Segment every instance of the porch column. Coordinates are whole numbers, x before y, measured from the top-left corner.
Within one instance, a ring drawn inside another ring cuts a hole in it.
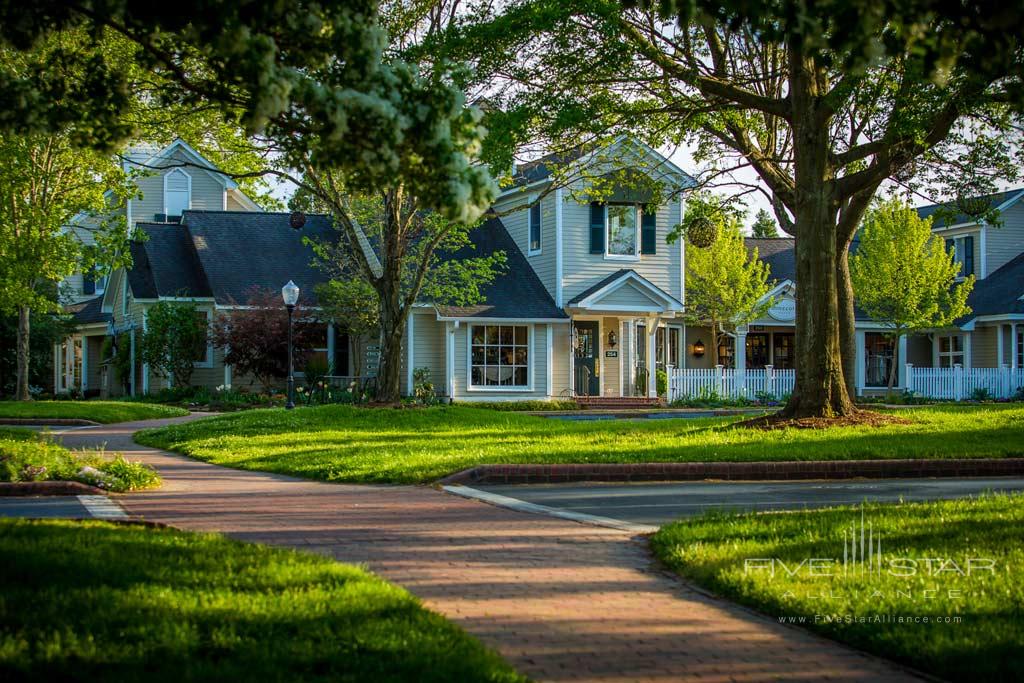
[[[574,324],[570,318],[568,329],[568,360],[567,364],[568,372],[568,388],[570,397],[575,397],[576,393],[575,382],[575,375],[574,360],[575,356],[574,333]]]
[[[656,344],[657,332],[659,319],[648,320],[646,328],[648,338],[647,341],[646,367],[648,376],[647,378],[648,382],[647,392],[649,398],[657,398],[656,355]]]
[[[907,388],[907,346],[908,340],[907,335],[901,335],[898,340],[897,360],[898,364],[898,373],[897,382],[899,388]]]
[[[326,325],[327,343],[327,361],[330,374],[336,374],[335,361],[336,356],[335,353],[336,348],[335,331],[334,324],[330,322]]]
[[[54,393],[59,393],[61,386],[61,369],[62,367],[60,349],[61,348],[59,343],[55,343],[53,349],[53,361],[54,359],[53,370]]]
[[[130,372],[130,395],[134,397],[136,394],[136,348],[135,329],[133,326],[130,331],[130,361],[131,365]]]
[[[865,332],[858,329],[855,333],[855,385],[857,396],[863,396],[866,379],[866,339]]]
[[[1018,324],[1013,322],[1010,326],[1011,334],[1011,360],[1010,365],[1011,369],[1018,369],[1018,358],[1020,353],[1018,337]]]
[[[972,368],[972,332],[964,332],[963,339],[964,369],[968,369]]]
[[[229,364],[224,364],[223,383],[225,390],[230,390],[232,385],[232,368]],[[143,378],[144,392],[145,394],[147,391],[146,385],[147,383],[145,374]]]
[[[735,366],[737,381],[737,389],[740,396],[746,396],[746,391],[745,381],[746,375],[746,350],[747,326],[738,326],[736,331],[735,342]]]
[[[1004,334],[1004,327],[1001,323],[996,326],[996,345],[997,349],[996,356],[996,367],[1000,367],[1005,363]]]
[[[445,349],[446,353],[445,358],[446,393],[450,401],[453,400],[455,389],[454,382],[455,336],[457,327],[459,323],[457,322],[447,322],[445,325]]]
[[[81,337],[82,341],[82,352],[81,375],[81,389],[83,398],[88,387],[88,343],[89,337],[84,335]]]
[[[142,388],[143,394],[149,394],[150,390],[149,365],[144,363],[142,367]],[[148,330],[148,310],[143,311],[143,334]],[[230,385],[230,378],[226,383]]]
[[[553,326],[550,322],[545,324],[546,346],[546,372],[545,376],[546,390],[546,394],[548,398],[554,398],[553,379],[553,364],[554,360],[553,341]]]
[[[411,311],[408,316],[407,320],[406,341],[407,361],[406,376],[406,391],[405,395],[409,396],[413,395],[414,390],[413,385],[413,377],[415,361],[414,348],[414,331],[415,333],[414,323],[415,311]]]

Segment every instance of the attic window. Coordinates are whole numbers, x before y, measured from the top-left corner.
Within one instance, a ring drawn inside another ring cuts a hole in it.
[[[169,222],[178,222],[183,212],[191,207],[191,178],[186,172],[179,168],[175,168],[164,175],[164,203],[165,213]]]

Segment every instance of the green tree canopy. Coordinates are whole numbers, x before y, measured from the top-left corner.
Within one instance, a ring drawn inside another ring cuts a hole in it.
[[[759,317],[773,303],[766,296],[771,288],[769,281],[770,267],[758,258],[757,249],[747,251],[738,217],[718,210],[719,202],[697,194],[688,201],[686,215],[681,226],[684,235],[692,228],[710,219],[716,224],[714,239],[707,246],[697,246],[688,240],[686,251],[686,316],[691,323],[710,326],[712,359],[715,365],[720,361],[718,352],[719,340],[722,330],[731,331]]]
[[[140,358],[157,375],[170,378],[176,387],[188,386],[196,363],[206,357],[209,334],[209,328],[206,313],[191,302],[160,301],[147,309],[147,325],[138,348]]]
[[[779,236],[776,221],[765,209],[760,209],[755,216],[754,222],[751,227],[752,236],[758,238],[773,238]]]
[[[858,249],[850,259],[850,270],[857,302],[871,318],[886,325],[894,339],[907,334],[947,326],[971,311],[966,302],[974,283],[973,274],[957,281],[961,266],[945,249],[943,240],[931,232],[931,218],[921,218],[913,208],[898,200],[888,200],[867,213],[861,232]],[[889,376],[889,391],[895,385],[895,362]]]

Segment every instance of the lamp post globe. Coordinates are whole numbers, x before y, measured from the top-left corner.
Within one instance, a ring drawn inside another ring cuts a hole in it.
[[[300,289],[291,279],[287,284],[282,287],[282,298],[288,313],[288,332],[287,346],[288,362],[287,395],[286,409],[290,410],[295,408],[294,397],[294,378],[293,355],[293,312],[298,300]]]

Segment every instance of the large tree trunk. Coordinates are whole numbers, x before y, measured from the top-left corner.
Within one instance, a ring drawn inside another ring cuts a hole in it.
[[[21,401],[27,401],[32,400],[29,391],[30,338],[30,309],[26,306],[20,306],[18,310],[17,347],[17,369],[15,399]]]
[[[795,251],[798,288],[795,343],[796,383],[791,398],[779,415],[790,418],[813,417],[831,418],[852,414],[854,410],[844,375],[840,338],[839,288],[837,266],[837,223],[839,207],[833,196],[834,171],[829,160],[830,139],[827,112],[823,110],[821,98],[829,87],[822,68],[810,57],[803,53],[801,44],[791,43],[788,48],[793,119]]]
[[[401,387],[400,383],[402,343],[406,314],[401,304],[399,275],[386,265],[378,295],[380,309],[381,345],[377,384],[376,398],[378,402],[389,403],[398,403],[401,398]]]

